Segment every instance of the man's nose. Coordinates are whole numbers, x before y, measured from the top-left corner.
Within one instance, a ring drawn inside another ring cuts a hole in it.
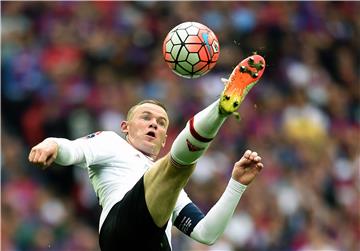
[[[157,126],[157,122],[154,118],[153,120],[151,120],[150,124],[150,128],[152,128],[157,129],[158,125]]]

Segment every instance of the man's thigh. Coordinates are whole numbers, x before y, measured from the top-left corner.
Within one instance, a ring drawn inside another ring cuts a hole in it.
[[[195,168],[195,164],[187,166],[181,166],[172,160],[170,154],[167,154],[166,156],[158,160],[144,175],[145,200],[149,211],[155,223],[159,227],[163,227],[169,219],[172,213],[181,189],[187,184],[188,180]]]
[[[115,204],[109,213],[100,231],[100,246],[102,251],[137,250],[152,250],[156,251],[161,250],[168,251],[170,248],[165,232],[166,224],[161,228],[156,226],[147,208],[145,198],[143,176],[128,193],[124,197],[122,200]]]

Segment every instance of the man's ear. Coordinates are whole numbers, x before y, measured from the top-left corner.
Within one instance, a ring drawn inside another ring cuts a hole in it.
[[[126,135],[128,132],[128,121],[122,121],[120,125],[121,131]]]
[[[162,148],[164,148],[166,143],[167,137],[167,136],[166,134],[164,140],[162,144]]]

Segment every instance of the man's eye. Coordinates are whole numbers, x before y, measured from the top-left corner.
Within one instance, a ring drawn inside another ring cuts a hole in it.
[[[166,125],[165,121],[164,120],[160,120],[158,123],[161,127],[165,127]]]
[[[143,119],[146,120],[150,120],[150,116],[143,116]]]

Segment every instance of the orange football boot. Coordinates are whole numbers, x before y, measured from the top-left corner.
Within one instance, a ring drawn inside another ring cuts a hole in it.
[[[235,68],[231,74],[228,80],[225,80],[225,87],[220,97],[219,109],[221,114],[229,115],[235,113],[236,109],[237,110],[247,94],[250,90],[258,81],[262,76],[265,69],[265,61],[263,57],[259,55],[255,54],[248,57],[239,63]]]

